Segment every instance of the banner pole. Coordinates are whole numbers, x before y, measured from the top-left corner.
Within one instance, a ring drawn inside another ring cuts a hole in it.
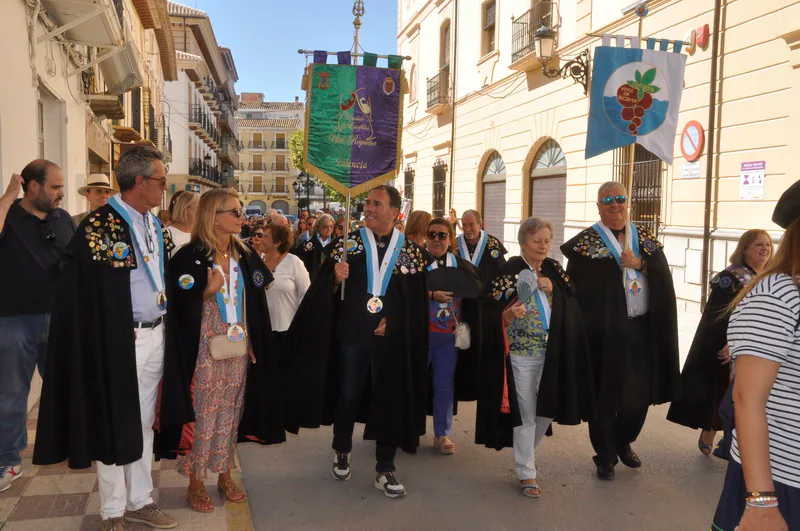
[[[350,213],[351,193],[349,188],[346,195],[345,216],[345,227],[342,244],[343,246],[342,258],[341,262],[347,264],[347,251],[348,253],[347,244],[349,239],[350,227]],[[343,301],[345,297],[345,280],[343,280],[341,286],[341,300]]]
[[[627,211],[627,219],[629,223],[631,222],[633,195],[633,187],[635,164],[635,149],[636,141],[629,146],[629,165],[628,165],[625,185],[628,196]],[[638,37],[640,42],[643,35],[643,23],[644,15],[640,15],[638,22]],[[630,235],[626,234],[625,243],[625,247],[628,249],[632,249],[632,243]],[[623,270],[623,281],[626,275]]]

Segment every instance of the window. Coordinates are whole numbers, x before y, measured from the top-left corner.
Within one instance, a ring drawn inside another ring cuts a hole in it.
[[[404,197],[411,202],[412,209],[413,209],[414,181],[415,171],[412,167],[408,166],[405,171],[404,176]]]
[[[491,0],[483,5],[483,36],[482,40],[483,48],[483,55],[485,55],[495,51],[496,43],[496,26],[495,22],[496,16],[496,0]]]
[[[628,193],[631,204],[631,211],[630,220],[644,227],[657,235],[660,224],[662,189],[662,179],[663,165],[660,159],[639,144],[635,144],[634,157],[634,168],[633,183]],[[628,180],[630,153],[630,146],[625,146],[614,151],[613,180],[625,184]]]
[[[288,166],[286,162],[285,157],[284,155],[276,155],[275,158],[275,167],[272,169],[279,171],[286,171],[288,170]]]
[[[550,220],[553,224],[552,243],[549,256],[560,261],[564,258],[560,251],[560,247],[564,242],[565,237],[564,225],[566,217],[566,181],[567,165],[565,155],[558,143],[551,139],[545,142],[539,149],[530,170],[530,202],[529,215]]]
[[[288,189],[286,185],[284,176],[278,176],[275,180],[275,184],[273,192],[276,193],[288,193]]]
[[[410,90],[410,102],[415,102],[417,97],[416,76],[416,71],[415,64],[411,66],[409,81],[410,80],[409,84]]]
[[[285,133],[276,133],[275,149],[286,149],[287,147],[286,141],[286,137]]]
[[[253,155],[253,161],[252,161],[250,169],[252,170],[263,171],[264,169],[263,165],[262,156],[260,155]]]
[[[263,178],[262,176],[254,176],[253,179],[252,189],[251,191],[255,193],[264,193]]]
[[[445,213],[445,195],[447,168],[447,164],[438,158],[433,167],[433,206],[432,213],[433,217],[443,217]]]
[[[439,64],[441,69],[449,68],[450,62],[450,31],[451,27],[449,19],[443,25],[441,31],[440,54],[440,59]]]
[[[486,161],[482,176],[482,213],[486,232],[502,239],[504,232],[504,227],[506,196],[506,168],[502,156],[495,150]]]
[[[260,133],[253,133],[253,139],[250,146],[252,148],[261,148],[262,146],[262,134]]]
[[[132,94],[131,113],[131,127],[139,133],[142,134],[141,117],[141,88],[132,89],[131,96]]]

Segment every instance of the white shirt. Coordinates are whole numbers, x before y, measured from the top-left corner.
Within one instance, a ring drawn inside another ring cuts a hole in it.
[[[141,250],[132,236],[133,250],[135,254],[137,268],[130,271],[130,284],[133,319],[138,322],[151,322],[157,320],[161,316],[165,314],[165,310],[160,309],[157,302],[158,292],[154,287],[147,270],[147,266],[142,251],[146,252],[151,260],[158,262],[159,258],[158,252],[159,248],[158,235],[150,212],[140,213],[120,198],[121,203],[136,226],[140,235],[145,238],[145,232],[149,229],[152,233],[156,252],[148,253],[145,241],[140,243],[142,248]],[[145,214],[148,218],[148,223],[146,227],[144,220]],[[160,266],[156,269],[160,272]]]
[[[274,281],[268,286],[266,293],[271,323],[273,331],[282,332],[288,330],[298,308],[310,285],[309,275],[301,259],[293,254],[288,254],[278,265],[273,273]]]
[[[748,355],[766,359],[780,364],[776,378],[765,405],[769,436],[769,452],[773,479],[785,485],[796,488],[800,487],[800,332],[797,325],[800,320],[800,293],[788,274],[776,274],[764,278],[754,287],[737,307],[730,320],[727,333],[731,354],[737,361],[739,356]],[[738,436],[734,429],[731,453],[734,460],[741,464]]]
[[[175,246],[172,252],[172,256],[182,247],[189,243],[191,239],[191,233],[185,232],[173,226],[168,229],[171,233],[173,242]]]

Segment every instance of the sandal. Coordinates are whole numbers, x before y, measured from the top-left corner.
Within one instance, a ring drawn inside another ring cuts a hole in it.
[[[434,447],[436,447],[441,454],[447,455],[451,455],[455,453],[455,445],[449,436],[440,436],[442,437],[434,436]]]
[[[201,513],[209,513],[214,511],[214,506],[212,501],[208,494],[207,490],[203,487],[196,489],[191,488],[187,489],[187,500],[194,511]]]
[[[522,494],[527,497],[532,498],[537,498],[541,497],[541,491],[537,483],[533,483],[531,484],[521,484]]]
[[[713,449],[713,444],[706,444],[703,440],[703,436],[704,432],[702,429],[698,441],[698,447],[700,451],[704,456],[708,456],[712,453]]]
[[[231,478],[227,480],[222,480],[218,481],[217,489],[223,496],[227,500],[234,503],[240,503],[246,501],[246,495],[235,483]]]

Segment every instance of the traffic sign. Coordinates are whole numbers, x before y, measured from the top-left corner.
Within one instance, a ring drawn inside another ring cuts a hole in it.
[[[702,154],[704,143],[704,131],[702,125],[696,121],[690,121],[685,126],[681,135],[681,150],[685,160],[692,162],[696,161]]]

